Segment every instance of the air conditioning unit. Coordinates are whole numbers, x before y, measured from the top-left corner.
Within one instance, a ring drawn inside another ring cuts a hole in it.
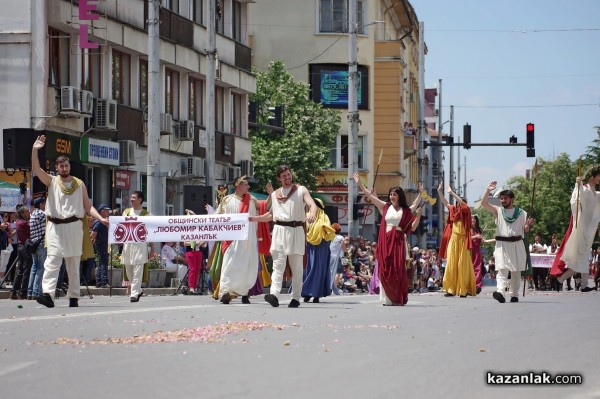
[[[241,175],[244,175],[249,178],[253,178],[254,176],[254,164],[252,160],[242,160],[241,163]]]
[[[89,91],[84,90],[80,90],[80,110],[82,114],[86,117],[90,117],[93,113],[93,93]]]
[[[160,116],[160,133],[163,134],[173,134],[173,119],[171,114],[165,114],[161,113]]]
[[[80,98],[79,91],[76,87],[68,86],[62,86],[60,92],[60,110],[61,114],[67,115],[80,116]]]
[[[234,182],[235,180],[236,179],[242,175],[241,173],[241,169],[240,167],[230,166],[227,170],[227,182]]]
[[[194,141],[194,122],[190,120],[186,121],[180,121],[176,124],[175,129],[175,136],[177,140],[184,141]]]
[[[98,99],[97,102],[95,119],[96,117],[96,128],[99,129],[113,130],[117,130],[117,102],[113,100],[109,99]]]
[[[181,176],[205,177],[205,160],[201,158],[197,157],[188,157],[183,159],[182,160]]]
[[[135,165],[135,156],[136,142],[131,140],[119,140],[119,160],[120,166],[128,166]]]

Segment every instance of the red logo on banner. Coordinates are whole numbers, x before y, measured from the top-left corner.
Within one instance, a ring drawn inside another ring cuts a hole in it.
[[[148,231],[144,223],[137,221],[138,217],[125,217],[125,222],[119,223],[116,228],[114,232],[115,241],[118,243],[129,241],[140,242],[146,242]]]

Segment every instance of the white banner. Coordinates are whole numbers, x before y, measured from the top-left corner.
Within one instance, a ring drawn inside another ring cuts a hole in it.
[[[247,213],[232,214],[194,215],[168,216],[145,216],[141,217],[131,216],[109,216],[109,243],[158,242],[210,241],[233,240],[247,240],[249,224]]]
[[[532,252],[531,257],[532,267],[547,268],[551,268],[555,258],[555,255],[551,254],[533,254]]]

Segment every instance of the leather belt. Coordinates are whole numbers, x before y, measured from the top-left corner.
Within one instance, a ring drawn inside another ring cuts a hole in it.
[[[501,236],[497,236],[495,237],[496,241],[512,242],[516,242],[522,240],[522,237],[520,236],[511,236],[507,237]]]
[[[48,217],[48,220],[53,223],[56,224],[66,224],[81,220],[82,219],[76,216],[72,216],[64,219],[63,219],[51,217]]]
[[[304,224],[304,222],[298,221],[275,221],[274,224],[287,227],[302,227]]]

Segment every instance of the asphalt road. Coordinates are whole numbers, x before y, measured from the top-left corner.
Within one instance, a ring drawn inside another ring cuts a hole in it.
[[[378,296],[350,295],[327,297],[318,304],[304,303],[297,309],[286,308],[290,296],[282,295],[280,308],[273,308],[258,297],[253,297],[251,305],[242,305],[238,299],[224,306],[208,296],[145,296],[137,303],[131,303],[125,296],[80,298],[80,308],[68,308],[68,300],[59,299],[55,308],[47,309],[32,301],[0,300],[0,378],[4,398],[186,398],[276,398],[408,398],[427,397],[460,398],[600,398],[599,352],[596,337],[599,325],[597,310],[600,292],[529,293],[518,303],[500,304],[491,297],[492,287],[485,287],[483,294],[473,298],[446,298],[440,293],[410,295],[408,305],[403,307],[385,307],[378,304]],[[487,372],[571,374],[581,375],[584,383],[575,385],[493,385],[487,385]]]

